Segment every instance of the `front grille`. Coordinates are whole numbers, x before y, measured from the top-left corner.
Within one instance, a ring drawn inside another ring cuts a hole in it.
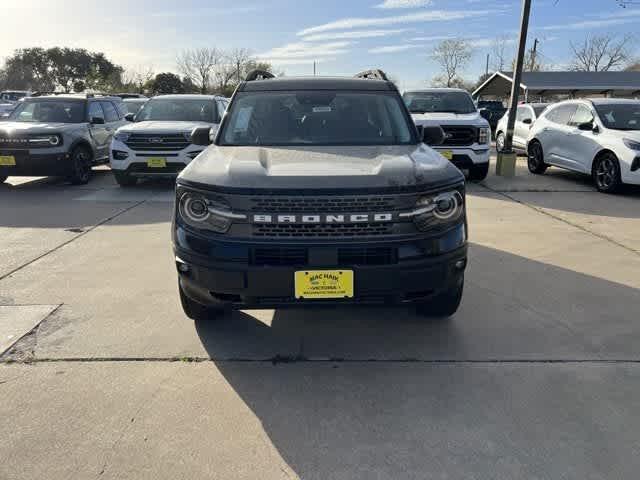
[[[257,224],[253,226],[253,235],[257,237],[309,238],[336,237],[342,238],[347,237],[373,236],[388,235],[393,234],[393,228],[392,224],[386,223],[346,223],[344,224]]]
[[[60,145],[54,146],[47,143],[40,143],[32,144],[28,142],[28,137],[21,136],[23,137],[0,137],[0,148],[3,148],[19,150],[35,149],[46,148],[56,148]],[[37,135],[37,137],[41,137],[46,135]]]
[[[178,151],[183,149],[190,145],[190,143],[183,134],[166,134],[162,135],[158,134],[131,134],[125,144],[134,151]]]
[[[266,266],[293,266],[298,265],[302,266],[307,264],[308,258],[308,250],[304,248],[274,247],[268,247],[266,248],[257,248],[253,249],[251,257],[251,262],[253,265]]]
[[[394,198],[390,196],[363,196],[345,197],[341,196],[307,197],[288,197],[257,197],[251,198],[251,210],[255,212],[267,213],[335,213],[339,212],[356,213],[362,212],[375,213],[383,211],[390,211],[394,209],[395,203]]]
[[[356,247],[354,248],[340,248],[338,251],[338,263],[341,265],[384,265],[397,263],[397,249],[389,247]]]
[[[445,135],[445,140],[442,146],[466,146],[471,145],[477,141],[477,131],[474,127],[458,126],[448,126],[444,125],[443,128]]]

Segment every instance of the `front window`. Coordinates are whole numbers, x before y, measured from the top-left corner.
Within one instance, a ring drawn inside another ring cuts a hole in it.
[[[26,95],[25,93],[19,92],[3,92],[0,96],[0,101],[4,101],[15,102],[25,97]]]
[[[598,115],[606,128],[618,130],[640,130],[640,102],[628,103],[604,104],[595,105]]]
[[[149,121],[183,121],[198,122],[215,123],[216,114],[215,101],[208,99],[164,99],[161,98],[149,100],[138,113],[135,120],[136,122]]]
[[[44,100],[42,101],[30,101],[19,104],[11,114],[9,120],[17,122],[56,123],[81,123],[85,120],[84,107],[84,103],[76,101],[52,100]]]
[[[477,110],[469,94],[464,92],[452,91],[433,91],[429,92],[406,92],[403,96],[408,108],[411,113],[443,113],[466,114],[475,113]]]
[[[221,136],[220,145],[253,146],[360,145],[398,145],[415,143],[412,127],[398,96],[393,94],[338,91],[299,91],[295,92],[240,92],[230,106]]]

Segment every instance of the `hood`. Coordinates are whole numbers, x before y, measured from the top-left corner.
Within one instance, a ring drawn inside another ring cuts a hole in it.
[[[468,124],[476,126],[488,126],[488,122],[482,117],[479,112],[475,112],[468,114],[460,114],[441,112],[436,112],[432,113],[424,113],[420,114],[416,113],[411,114],[412,117],[416,125],[445,125],[449,124],[454,125]]]
[[[464,180],[462,173],[439,154],[424,144],[402,146],[324,147],[237,147],[211,146],[184,169],[178,178],[182,181],[216,187],[259,189],[348,189],[421,187],[429,188]]]
[[[84,125],[82,124],[56,123],[41,123],[15,122],[8,121],[0,123],[0,132],[3,134],[13,135],[11,134],[38,134],[42,133],[46,134],[58,132],[72,128],[74,129]]]
[[[120,128],[119,131],[133,133],[190,133],[195,127],[210,126],[214,124],[203,122],[171,121],[144,121],[127,124]]]

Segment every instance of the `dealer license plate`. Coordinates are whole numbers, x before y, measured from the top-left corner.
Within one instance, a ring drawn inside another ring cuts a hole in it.
[[[317,270],[313,271],[295,271],[295,297],[299,299],[322,299],[353,298],[354,294],[354,272],[351,270]]]
[[[147,159],[147,166],[151,168],[166,168],[166,158],[162,157],[151,157]]]
[[[453,158],[453,152],[450,150],[444,150],[438,152],[446,159],[451,161]]]
[[[16,161],[14,156],[0,156],[0,166],[14,166],[16,165]]]

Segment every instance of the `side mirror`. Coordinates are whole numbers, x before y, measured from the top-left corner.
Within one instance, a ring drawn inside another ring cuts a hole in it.
[[[101,117],[93,117],[90,119],[90,123],[94,125],[104,125],[105,123],[105,119]]]
[[[592,120],[591,122],[587,122],[579,124],[577,127],[579,130],[584,131],[594,131],[594,128],[596,128]]]
[[[210,127],[197,127],[192,130],[191,135],[191,143],[195,145],[203,146],[207,146],[212,143],[211,136],[211,131],[212,131]]]
[[[124,118],[126,121],[133,122],[135,117],[136,116],[132,113],[127,113]]]
[[[533,122],[534,121],[530,118],[526,118],[522,120],[523,125],[524,124],[531,125]]]
[[[445,136],[443,129],[439,126],[422,126],[422,141],[426,144],[430,146],[435,146],[444,144]]]

